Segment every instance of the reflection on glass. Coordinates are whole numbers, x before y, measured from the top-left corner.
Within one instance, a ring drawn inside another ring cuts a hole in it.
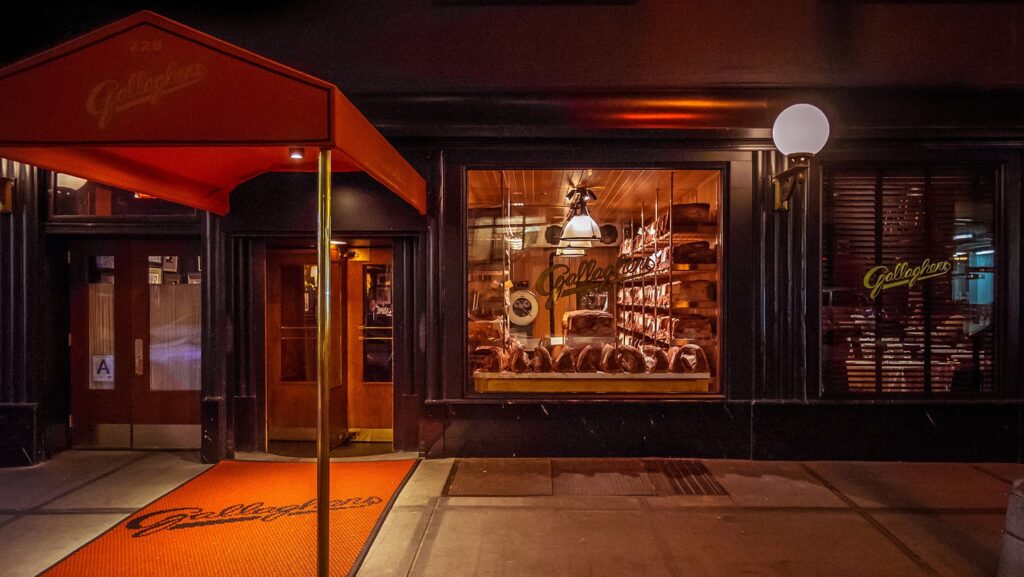
[[[93,390],[111,390],[115,389],[114,374],[114,293],[115,256],[94,256],[89,259],[88,284],[88,323],[90,370],[89,388]]]
[[[469,369],[477,392],[634,392],[701,393],[718,392],[720,216],[720,172],[696,170],[515,170],[473,170],[468,172],[467,287]],[[570,239],[562,239],[568,217],[589,214],[598,225],[584,227]]]
[[[826,176],[824,255],[823,335],[825,380],[831,390],[841,392],[977,392],[991,390],[995,267],[993,236],[993,176],[983,171],[902,171],[886,172],[849,170],[831,173]]]
[[[58,172],[55,176],[55,185],[51,197],[52,214],[56,216],[99,216],[104,217],[154,215],[188,216],[196,214],[196,210],[190,207],[158,199],[142,194],[115,188]]]
[[[280,381],[307,382],[316,381],[316,353],[317,265],[282,265],[280,274],[281,297]]]
[[[201,379],[201,287],[197,284],[181,284],[182,275],[187,273],[185,264],[176,256],[150,256],[148,260],[149,268],[149,315],[150,323],[149,346],[149,359],[150,391],[200,391]]]
[[[363,382],[392,382],[393,345],[393,308],[391,292],[391,265],[363,265],[363,327],[361,340],[363,353]]]

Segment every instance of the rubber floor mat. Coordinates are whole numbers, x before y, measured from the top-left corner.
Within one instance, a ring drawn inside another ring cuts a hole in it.
[[[516,459],[490,458],[488,459],[461,459],[456,462],[446,493],[449,496],[548,496],[552,495],[551,462],[547,459],[518,458]]]
[[[246,462],[224,461],[132,515],[75,552],[43,574],[48,577],[72,576],[81,577],[141,577],[314,576],[316,572],[315,463]],[[331,576],[348,576],[398,489],[411,472],[415,461],[414,460],[331,463]]]
[[[648,477],[643,464],[640,460],[626,459],[558,459],[552,461],[554,495],[595,496],[652,496],[657,494],[656,488]]]

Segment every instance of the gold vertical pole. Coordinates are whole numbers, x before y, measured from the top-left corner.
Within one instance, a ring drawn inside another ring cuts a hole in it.
[[[331,343],[330,334],[331,307],[330,272],[331,268],[330,247],[332,232],[331,207],[331,149],[320,149],[318,159],[317,284],[318,288],[317,327],[317,449],[316,469],[317,473],[317,577],[328,577],[330,570],[329,508],[330,496],[330,462],[329,391],[331,375]]]

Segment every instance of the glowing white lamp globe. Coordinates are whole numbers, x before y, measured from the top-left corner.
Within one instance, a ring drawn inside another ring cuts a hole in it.
[[[592,241],[573,241],[561,240],[558,245],[559,248],[592,248],[593,244]]]
[[[595,240],[600,240],[600,229],[598,225],[584,208],[581,212],[573,216],[564,227],[560,240],[578,241]]]
[[[780,113],[773,126],[773,139],[778,150],[787,156],[814,156],[823,148],[829,138],[829,125],[828,120],[822,111],[813,105],[802,103],[790,106]]]

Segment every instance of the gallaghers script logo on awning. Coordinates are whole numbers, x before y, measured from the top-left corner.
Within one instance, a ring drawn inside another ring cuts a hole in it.
[[[950,262],[944,261],[933,262],[926,258],[919,266],[912,266],[907,262],[899,262],[891,269],[886,265],[879,265],[869,269],[863,278],[863,286],[870,290],[870,298],[875,299],[881,291],[901,286],[913,287],[919,282],[948,274],[951,270],[952,266]]]
[[[555,264],[543,270],[537,279],[535,287],[538,294],[547,297],[545,308],[554,309],[554,304],[557,299],[576,294],[583,294],[608,290],[615,284],[652,272],[656,266],[653,259],[620,256],[615,262],[604,267],[599,267],[595,259],[580,259],[576,272],[572,272],[569,266],[564,264]]]
[[[109,79],[96,84],[89,93],[86,102],[86,108],[89,114],[96,117],[99,129],[106,129],[116,115],[145,104],[156,106],[164,96],[199,82],[207,75],[206,65],[198,63],[183,65],[171,62],[162,70],[155,73],[145,70],[136,71],[123,80]]]

